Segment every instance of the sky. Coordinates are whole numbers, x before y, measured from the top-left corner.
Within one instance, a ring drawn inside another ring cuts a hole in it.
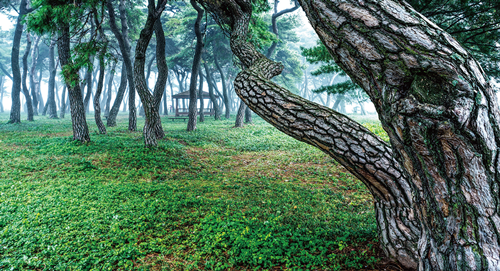
[[[8,17],[4,13],[0,12],[0,26],[1,30],[7,31],[14,27],[14,26],[13,22],[9,21]]]

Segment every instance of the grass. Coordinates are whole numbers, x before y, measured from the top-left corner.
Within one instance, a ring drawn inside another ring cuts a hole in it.
[[[254,116],[254,124],[238,129],[232,128],[234,120],[200,122],[195,132],[185,132],[186,124],[164,120],[163,126],[167,136],[155,149],[144,149],[141,132],[128,133],[126,115],[119,115],[117,127],[108,128],[108,135],[99,135],[91,115],[88,119],[92,142],[88,144],[73,143],[70,118],[55,120],[37,117],[35,122],[7,125],[8,114],[1,113],[0,121],[0,270],[312,270],[375,269],[380,263],[372,199],[366,188],[355,178],[322,152],[283,134]],[[380,126],[373,119],[360,119],[367,127],[383,136]],[[143,119],[139,118],[139,127],[143,126]]]

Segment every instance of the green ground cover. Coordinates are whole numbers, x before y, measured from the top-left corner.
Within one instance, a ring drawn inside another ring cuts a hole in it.
[[[126,115],[119,115],[117,127],[108,128],[108,135],[98,135],[92,116],[88,118],[92,143],[86,144],[72,143],[70,118],[55,120],[37,117],[35,122],[7,126],[8,113],[1,113],[0,121],[0,270],[307,270],[373,269],[379,263],[372,197],[361,183],[322,152],[283,134],[254,116],[254,124],[241,128],[232,128],[234,120],[214,121],[210,118],[194,132],[185,132],[186,123],[164,120],[163,126],[167,136],[156,149],[144,149],[141,132],[128,133]],[[367,118],[360,121],[373,131],[383,136],[383,131],[376,120]],[[139,118],[139,128],[144,120]]]

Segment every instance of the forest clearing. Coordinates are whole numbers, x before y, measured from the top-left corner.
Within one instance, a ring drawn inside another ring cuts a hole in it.
[[[107,135],[98,135],[96,125],[90,125],[93,141],[85,144],[72,141],[70,119],[49,119],[13,125],[5,124],[8,114],[0,114],[0,195],[0,269],[15,270],[151,270],[251,270],[292,269],[313,270],[373,269],[382,263],[377,241],[372,198],[362,183],[321,151],[288,137],[260,119],[254,118],[254,124],[234,129],[234,119],[226,121],[207,120],[194,132],[185,132],[185,123],[163,119],[166,136],[154,150],[144,149],[140,132],[127,132],[127,115],[118,115],[118,125],[109,130]],[[364,117],[360,121],[384,137],[384,133],[376,119]]]

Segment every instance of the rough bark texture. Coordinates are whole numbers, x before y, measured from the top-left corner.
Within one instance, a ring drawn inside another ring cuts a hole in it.
[[[198,6],[194,0],[190,0],[191,5],[196,9],[197,13],[197,18],[194,25],[194,29],[197,39],[191,72],[190,84],[189,89],[190,95],[188,116],[189,116],[187,128],[187,131],[193,131],[196,129],[197,115],[197,95],[196,91],[197,83],[197,79],[199,72],[202,50],[203,46],[203,39],[202,34],[200,28],[200,23],[203,17],[204,10]]]
[[[127,72],[128,85],[129,89],[128,93],[129,119],[129,125],[128,127],[129,131],[137,131],[137,120],[135,104],[135,86],[134,79],[133,66],[130,55],[131,47],[129,42],[128,31],[128,24],[126,14],[125,0],[120,0],[119,8],[121,24],[122,28],[121,33],[118,29],[116,22],[115,14],[113,6],[111,0],[107,0],[107,5],[109,17],[110,27],[115,36],[118,41],[120,49]]]
[[[144,27],[141,31],[139,39],[137,43],[135,57],[134,68],[135,86],[141,99],[145,114],[145,123],[143,131],[145,146],[148,147],[157,145],[157,139],[162,139],[165,135],[162,126],[159,112],[159,108],[166,83],[168,75],[168,68],[166,63],[165,50],[165,39],[160,17],[165,6],[166,2],[160,2],[156,8],[153,0],[149,0],[148,9],[148,16]],[[158,73],[158,77],[154,88],[153,95],[149,90],[144,72],[146,57],[146,51],[154,31],[157,43],[156,49]]]
[[[127,82],[126,67],[124,62],[122,62],[121,75],[120,83],[118,88],[117,95],[108,116],[107,121],[107,125],[108,127],[112,127],[116,126],[116,117],[119,111],[127,86]]]
[[[48,93],[48,101],[47,101],[49,109],[48,108],[49,114],[49,118],[57,118],[57,111],[55,99],[55,78],[56,74],[55,55],[54,53],[55,41],[52,41],[50,46],[49,49],[49,70]]]
[[[231,48],[246,68],[237,76],[234,83],[236,92],[256,113],[285,133],[319,148],[333,157],[364,182],[375,198],[376,217],[382,247],[388,256],[395,258],[405,267],[422,270],[500,270],[500,237],[499,194],[500,170],[499,156],[500,132],[500,115],[495,95],[478,63],[448,34],[405,4],[390,0],[371,1],[321,0],[299,1],[313,27],[336,61],[369,95],[379,114],[382,125],[390,137],[391,147],[357,123],[338,113],[292,94],[269,80],[281,72],[283,66],[264,57],[246,39],[251,10],[250,1],[222,1],[204,2],[205,6],[232,27]]]
[[[34,115],[31,96],[27,87],[27,74],[28,66],[27,61],[29,53],[31,49],[31,45],[32,43],[29,34],[27,34],[27,47],[22,59],[23,64],[22,85],[23,92],[25,96],[26,100],[27,112],[27,120],[29,121],[33,121],[33,115]],[[34,92],[35,94],[36,96],[36,92]]]
[[[244,102],[240,102],[240,104],[237,113],[235,123],[235,127],[243,127],[243,122],[245,114],[245,111],[247,106]]]
[[[78,70],[73,69],[70,59],[70,45],[69,24],[64,24],[60,30],[60,36],[58,40],[58,50],[59,58],[62,70],[63,70],[64,78],[68,91],[68,97],[69,95],[71,113],[73,132],[73,139],[83,142],[89,142],[90,140],[89,132],[85,116],[85,110],[80,85],[78,84],[79,78]]]
[[[11,55],[11,65],[13,81],[12,86],[11,95],[12,103],[11,107],[10,116],[8,123],[20,123],[20,113],[21,107],[20,103],[21,81],[21,74],[20,70],[19,61],[20,43],[22,35],[24,25],[22,21],[23,17],[27,12],[27,0],[21,0],[20,4],[19,13],[17,20],[16,26],[14,32],[14,36]]]

